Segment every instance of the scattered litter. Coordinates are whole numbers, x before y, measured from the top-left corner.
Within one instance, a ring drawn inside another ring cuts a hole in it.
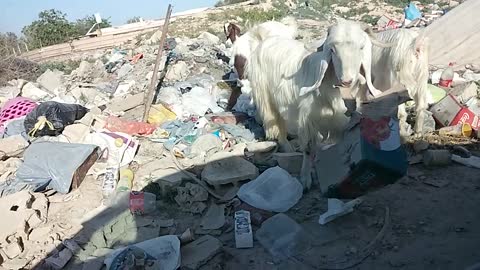
[[[157,128],[153,125],[146,123],[131,121],[123,119],[113,116],[109,116],[106,120],[105,128],[113,132],[120,132],[125,133],[131,135],[149,135],[153,133]]]
[[[468,167],[472,167],[475,168],[480,169],[480,158],[476,156],[471,156],[467,158],[462,157],[457,155],[452,155],[451,159],[455,162],[459,163]]]
[[[17,180],[34,186],[37,188],[44,188],[49,187],[63,194],[67,193],[72,189],[76,189],[83,181],[89,169],[99,157],[98,147],[94,145],[47,142],[37,142],[30,145],[26,150],[24,156],[24,162],[19,168],[16,174]]]
[[[253,248],[253,234],[251,226],[250,212],[244,210],[240,210],[235,212],[234,216],[235,236],[235,242],[236,248]]]
[[[124,269],[127,267],[141,266],[145,261],[149,261],[154,264],[151,265],[152,269],[176,270],[180,265],[180,241],[177,236],[167,235],[142,242],[116,250],[109,254],[105,260],[106,268],[108,270],[117,270]]]
[[[328,211],[321,215],[320,214],[319,221],[320,225],[324,225],[337,218],[347,214],[353,212],[355,206],[359,205],[362,201],[362,200],[358,198],[345,203],[340,200],[333,198],[329,198],[328,201]]]
[[[303,194],[303,188],[300,182],[294,178],[286,171],[277,166],[268,169],[254,180],[241,186],[237,194],[240,199],[250,205],[260,209],[276,212],[286,212],[300,200]]]
[[[66,104],[51,101],[47,102],[43,102],[26,115],[24,122],[25,128],[29,136],[35,137],[42,136],[57,136],[62,133],[65,127],[72,124],[77,120],[81,119],[88,111],[85,107],[75,104]]]

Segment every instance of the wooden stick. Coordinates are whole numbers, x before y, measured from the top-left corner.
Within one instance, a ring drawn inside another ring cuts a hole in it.
[[[165,41],[171,14],[172,12],[172,8],[171,4],[169,4],[166,17],[161,31],[162,31],[159,47],[157,55],[149,90],[145,98],[145,108],[143,118],[143,122],[147,122],[148,117],[149,113],[153,100],[157,84],[159,66],[163,53]]]

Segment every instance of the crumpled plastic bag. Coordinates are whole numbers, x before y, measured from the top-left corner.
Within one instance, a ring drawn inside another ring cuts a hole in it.
[[[200,87],[194,87],[191,91],[187,93],[182,96],[182,103],[184,111],[182,116],[191,116],[189,115],[204,116],[210,109],[214,113],[218,113],[224,110],[218,106],[214,97],[210,95],[209,91],[204,88]]]
[[[180,241],[178,237],[174,235],[167,235],[165,236],[158,237],[126,247],[115,250],[108,255],[104,261],[107,270],[119,270],[125,268],[120,268],[122,256],[126,253],[122,253],[126,248],[135,247],[144,251],[147,255],[146,257],[151,257],[155,258],[157,262],[154,264],[158,267],[153,269],[174,270],[180,268]]]
[[[410,2],[404,10],[405,16],[406,19],[412,21],[414,20],[422,17],[422,15],[418,8],[417,8],[415,4]]]
[[[264,210],[276,212],[286,212],[297,203],[303,195],[303,187],[297,179],[293,177],[285,170],[277,166],[265,171],[254,180],[243,185],[241,187],[237,193],[237,196],[244,202],[254,207]]]
[[[131,135],[148,135],[152,134],[155,130],[156,126],[147,123],[131,121],[113,116],[109,116],[106,121],[105,129],[114,132],[122,132]]]

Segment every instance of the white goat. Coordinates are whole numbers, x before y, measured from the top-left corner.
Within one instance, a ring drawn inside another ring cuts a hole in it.
[[[304,188],[309,189],[311,185],[311,157],[307,154],[312,146],[324,142],[335,142],[340,138],[349,119],[345,114],[346,108],[338,86],[346,88],[356,88],[359,83],[365,81],[359,70],[364,69],[366,80],[370,80],[370,71],[372,43],[381,46],[387,46],[370,38],[371,31],[365,32],[358,23],[342,20],[330,27],[322,51],[318,52],[310,52],[302,42],[286,38],[276,37],[270,38],[261,43],[253,53],[247,65],[247,74],[252,86],[252,96],[258,111],[263,121],[264,128],[268,139],[278,139],[281,145],[292,151],[287,139],[287,133],[298,135],[301,149],[304,153],[301,180]]]
[[[423,127],[427,112],[428,104],[427,98],[428,94],[428,78],[429,74],[428,61],[428,38],[412,30],[404,29],[394,29],[381,32],[376,34],[377,39],[383,42],[394,43],[396,44],[389,48],[372,47],[372,77],[373,85],[382,92],[399,83],[405,85],[408,91],[409,95],[415,102],[415,109],[417,117],[414,129],[416,133],[423,133]],[[398,115],[400,122],[402,136],[409,136],[409,126],[406,121],[407,115],[404,104],[399,106]],[[359,93],[358,100],[367,100],[366,90],[362,89]]]
[[[276,21],[268,21],[257,25],[253,27],[243,35],[235,39],[232,48],[232,56],[230,60],[230,65],[234,67],[234,71],[236,72],[240,82],[240,85],[246,88],[242,87],[242,93],[245,89],[245,94],[249,94],[250,90],[248,81],[245,75],[245,65],[249,60],[251,53],[258,45],[262,41],[270,37],[278,36],[293,39],[298,35],[297,28],[297,21],[291,16],[283,18],[280,22]],[[232,27],[233,31],[236,28]]]

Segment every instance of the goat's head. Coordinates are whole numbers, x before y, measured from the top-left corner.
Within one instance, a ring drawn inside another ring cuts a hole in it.
[[[338,82],[338,86],[348,88],[356,85],[357,81],[364,82],[365,80],[360,73],[362,67],[367,79],[371,84],[371,64],[372,44],[377,46],[386,47],[392,46],[394,44],[386,44],[382,43],[376,39],[370,27],[362,27],[357,23],[345,20],[341,20],[337,23],[329,28],[326,40],[323,46],[323,51],[328,61],[329,59],[333,65]]]
[[[239,37],[241,33],[240,27],[233,23],[226,23],[224,26],[224,32],[227,39],[226,38],[227,42],[229,40],[233,43],[234,43],[238,36]]]

